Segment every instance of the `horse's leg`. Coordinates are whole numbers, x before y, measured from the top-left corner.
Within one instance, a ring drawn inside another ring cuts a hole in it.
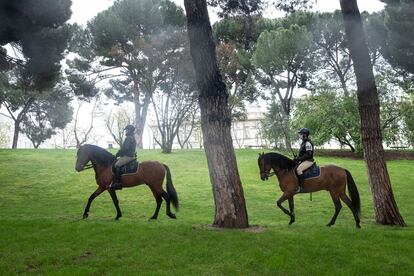
[[[108,191],[113,201],[115,207],[117,211],[117,215],[115,219],[118,220],[121,216],[122,218],[122,214],[121,211],[119,207],[119,203],[116,193],[114,189],[108,189]]]
[[[291,222],[292,220],[292,216],[290,212],[284,207],[283,208],[282,203],[288,199],[291,195],[287,194],[288,193],[283,193],[281,197],[277,200],[277,203],[276,201],[278,207],[286,214],[291,218]]]
[[[353,209],[352,203],[349,197],[344,193],[340,195],[341,200],[349,207],[352,212],[356,223],[356,227],[358,228],[362,228],[360,226],[360,220],[359,216],[354,208]]]
[[[169,215],[169,217],[174,219],[176,218],[175,214],[172,213],[170,207],[170,198],[168,194],[168,193],[163,190],[162,195],[162,196],[166,202],[166,213],[168,217]]]
[[[155,211],[153,215],[150,219],[154,220],[157,219],[158,215],[162,202],[162,198],[161,194],[163,194],[156,191],[156,190],[151,187],[150,187],[156,201],[157,206],[156,207]]]
[[[293,224],[295,221],[294,204],[293,194],[292,196],[288,198],[289,206],[290,211],[291,219],[289,223],[289,225]]]
[[[335,212],[331,220],[327,225],[327,226],[331,226],[335,224],[337,217],[342,207],[338,196],[332,192],[331,191],[331,195],[335,208]]]
[[[91,194],[89,198],[86,206],[84,210],[83,217],[85,220],[88,216],[88,214],[92,201],[98,196],[105,190],[105,189],[106,188],[98,187],[95,192]]]

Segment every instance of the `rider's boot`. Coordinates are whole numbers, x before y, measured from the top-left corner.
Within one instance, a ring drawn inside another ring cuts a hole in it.
[[[122,189],[121,178],[121,176],[120,167],[116,166],[112,184],[109,186],[111,189],[118,190]]]
[[[298,175],[299,186],[298,187],[297,193],[301,193],[304,192],[304,175],[302,174],[300,175]]]

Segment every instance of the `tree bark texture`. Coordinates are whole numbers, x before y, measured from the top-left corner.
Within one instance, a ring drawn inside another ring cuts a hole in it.
[[[142,103],[141,104],[140,98],[140,94],[138,86],[136,84],[134,96],[135,116],[135,136],[137,148],[142,149],[143,147],[143,135],[146,122],[147,113],[151,98],[151,94],[147,92],[144,98]]]
[[[201,114],[201,124],[204,140],[204,147],[207,158],[215,203],[215,217],[213,225],[218,227],[233,228],[244,228],[248,227],[248,219],[243,190],[238,171],[236,159],[231,136],[231,115],[228,106],[228,94],[217,65],[215,46],[212,39],[212,32],[205,0],[184,0],[185,8],[186,8],[191,55],[196,73],[196,79],[199,92],[199,102]]]
[[[20,121],[16,120],[15,119],[14,126],[14,132],[12,144],[12,149],[16,149],[17,147],[18,140],[19,136],[20,128]]]
[[[361,134],[364,152],[364,158],[366,163],[371,190],[373,194],[376,223],[387,225],[397,225],[404,226],[405,222],[399,212],[393,193],[389,176],[384,158],[384,150],[382,144],[382,138],[379,111],[379,100],[369,53],[365,38],[360,14],[356,0],[340,0],[346,35],[357,81],[357,94],[361,125]]]

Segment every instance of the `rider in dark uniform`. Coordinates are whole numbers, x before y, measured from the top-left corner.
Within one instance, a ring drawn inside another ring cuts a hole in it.
[[[298,193],[303,192],[304,188],[304,179],[303,172],[307,169],[311,167],[314,163],[313,155],[314,151],[314,147],[309,137],[310,133],[309,129],[305,128],[302,128],[298,133],[300,134],[302,141],[299,151],[299,152],[298,156],[293,160],[298,163],[298,165],[296,169],[296,172],[298,176],[299,182]]]
[[[135,127],[131,125],[127,125],[124,130],[126,131],[126,137],[121,147],[116,155],[117,158],[120,157],[115,164],[115,172],[113,181],[109,188],[113,189],[122,189],[121,178],[120,168],[125,165],[134,160],[135,160],[136,146],[136,142],[134,136]]]

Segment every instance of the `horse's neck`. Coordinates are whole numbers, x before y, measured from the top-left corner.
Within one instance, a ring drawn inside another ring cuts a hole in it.
[[[97,163],[92,161],[93,166],[94,164],[95,177],[96,181],[99,186],[106,186],[110,184],[112,180],[112,167],[111,165],[107,166],[103,166],[98,164]]]
[[[281,183],[286,179],[291,177],[294,176],[294,172],[293,169],[284,169],[282,170],[278,168],[273,168],[274,171],[280,183]]]

